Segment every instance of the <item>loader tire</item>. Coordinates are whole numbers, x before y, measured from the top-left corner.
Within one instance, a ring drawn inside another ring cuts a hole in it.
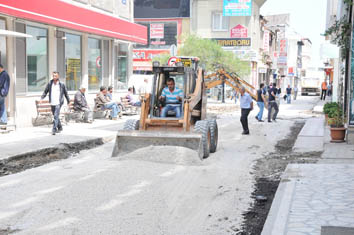
[[[202,134],[202,144],[203,154],[203,158],[207,158],[209,156],[210,152],[210,147],[211,135],[209,122],[205,120],[201,120],[203,121],[197,121],[194,127],[194,131],[198,133]]]
[[[139,130],[139,120],[134,119],[130,119],[126,121],[124,125],[123,130]]]
[[[210,131],[211,135],[210,148],[210,153],[212,153],[216,152],[218,141],[218,128],[217,124],[216,119],[211,119],[213,120],[209,120]]]

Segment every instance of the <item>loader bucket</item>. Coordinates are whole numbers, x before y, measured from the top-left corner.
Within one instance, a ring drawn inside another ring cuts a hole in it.
[[[158,131],[143,131],[123,130],[119,130],[117,136],[115,145],[113,150],[112,157],[115,157],[130,153],[138,149],[150,146],[176,146],[185,147],[193,150],[197,152],[199,158],[202,160],[203,158],[202,138],[201,134],[195,133],[174,132],[174,133]]]

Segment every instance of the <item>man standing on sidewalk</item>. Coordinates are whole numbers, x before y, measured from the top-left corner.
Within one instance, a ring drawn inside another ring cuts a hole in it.
[[[275,111],[272,118],[274,122],[275,120],[276,122],[277,113],[278,115],[279,110],[278,106],[276,102],[276,98],[277,92],[278,92],[276,87],[276,83],[273,83],[273,87],[269,90],[269,96],[268,113],[268,122],[272,122],[271,119],[271,115],[273,107]]]
[[[293,90],[294,92],[293,91],[294,99],[295,100],[296,100],[298,91],[298,89],[296,85]]]
[[[247,93],[245,92],[245,88],[243,87],[241,87],[240,92],[241,96],[240,97],[241,117],[240,119],[243,129],[242,135],[249,135],[248,120],[248,116],[251,110],[253,110],[253,102],[251,96]]]
[[[7,97],[9,90],[10,83],[10,79],[8,74],[4,69],[2,64],[0,64],[0,125],[7,125],[7,112],[5,102],[6,97]]]
[[[321,99],[325,100],[327,91],[327,84],[326,80],[324,80],[321,85],[322,90],[321,94],[321,98],[319,99],[323,100]]]
[[[262,117],[263,117],[263,113],[266,101],[265,96],[264,82],[260,84],[260,88],[261,89],[257,90],[257,104],[260,110],[258,114],[257,114],[255,118],[260,122],[263,122]]]
[[[49,100],[54,118],[53,126],[52,131],[52,135],[55,135],[56,133],[60,133],[63,129],[59,118],[61,106],[64,104],[64,95],[66,99],[68,104],[69,104],[70,101],[65,84],[60,82],[59,79],[59,72],[54,71],[52,74],[53,79],[48,83],[41,97],[42,101],[43,100],[49,92]]]
[[[286,89],[286,99],[288,104],[292,103],[291,102],[291,97],[292,89],[289,84],[288,87]]]

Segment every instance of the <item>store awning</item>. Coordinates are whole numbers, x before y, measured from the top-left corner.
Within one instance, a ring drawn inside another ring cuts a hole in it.
[[[31,38],[32,36],[32,35],[21,33],[13,31],[6,30],[0,29],[0,36],[4,36],[19,37]]]
[[[128,41],[141,44],[147,44],[147,27],[137,24],[118,18],[97,12],[58,0],[18,0],[12,1],[6,0],[0,0],[0,13],[16,17],[61,27],[85,32]]]

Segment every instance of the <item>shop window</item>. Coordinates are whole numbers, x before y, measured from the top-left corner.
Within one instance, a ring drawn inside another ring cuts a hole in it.
[[[27,88],[28,92],[38,92],[43,91],[48,81],[48,58],[47,37],[48,33],[46,29],[30,26],[26,26],[26,33],[32,35],[32,38],[27,38],[26,41],[27,68]]]
[[[81,36],[67,33],[65,35],[66,38],[65,43],[65,64],[66,72],[65,70],[66,76],[66,85],[68,90],[75,90],[79,89],[81,82]]]
[[[212,15],[212,27],[213,31],[227,31],[229,27],[229,18],[224,16],[223,15],[221,12],[214,12]]]
[[[177,22],[139,22],[139,24],[146,26],[148,31],[148,44],[146,45],[141,45],[137,44],[134,48],[141,48],[162,49],[169,49],[173,45],[177,45]]]
[[[127,77],[128,57],[128,45],[126,44],[119,44],[118,53],[118,55],[116,61],[117,65],[116,66],[117,70],[116,68],[117,73],[115,77],[116,77],[116,86],[118,89],[123,86],[127,83]]]
[[[89,89],[92,90],[98,90],[102,83],[102,59],[101,40],[96,39],[92,38],[88,38],[88,67],[89,85]]]

